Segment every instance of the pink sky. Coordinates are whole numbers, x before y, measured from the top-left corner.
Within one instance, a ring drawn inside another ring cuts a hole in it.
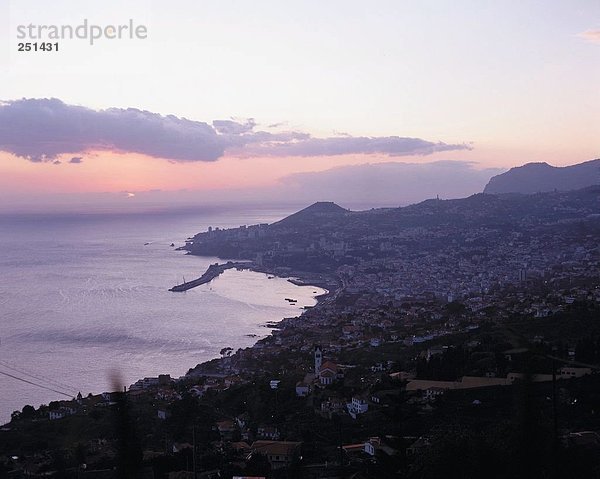
[[[367,163],[429,163],[439,161],[474,162],[469,168],[488,171],[542,161],[559,167],[600,157],[600,44],[598,40],[600,5],[597,1],[559,2],[524,1],[511,3],[452,0],[401,2],[382,0],[375,9],[355,0],[292,3],[269,0],[238,2],[226,0],[208,5],[190,0],[175,0],[173,5],[142,0],[93,2],[55,0],[51,9],[40,9],[36,0],[11,1],[6,32],[0,24],[0,37],[9,40],[8,57],[0,50],[0,196],[2,210],[17,210],[28,202],[48,206],[65,201],[63,195],[108,193],[192,190],[201,196],[207,191],[235,192],[272,188],[292,174]],[[18,24],[77,24],[84,18],[101,25],[129,18],[148,27],[148,39],[136,41],[99,41],[94,45],[73,39],[61,41],[60,53],[19,55],[16,46]],[[80,164],[69,163],[72,157],[83,157]]]
[[[427,156],[414,155],[391,159],[383,155],[351,155],[310,157],[256,158],[240,158],[226,156],[215,162],[195,162],[179,163],[132,153],[91,152],[83,155],[82,164],[68,164],[71,155],[63,155],[61,164],[29,162],[6,153],[0,153],[0,183],[4,193],[24,194],[55,193],[118,192],[126,191],[137,192],[159,189],[168,191],[186,189],[197,190],[232,189],[274,185],[280,179],[290,174],[299,172],[322,171],[338,166],[395,161],[411,163],[423,163],[441,160],[475,161],[482,167],[494,167],[505,168],[533,161],[545,161],[555,166],[566,166],[593,158],[583,145],[579,145],[579,152],[569,148],[564,151],[545,151],[521,149],[497,149],[475,148],[470,151],[432,153]]]

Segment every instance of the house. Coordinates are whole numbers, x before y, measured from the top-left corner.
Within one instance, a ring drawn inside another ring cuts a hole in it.
[[[387,365],[381,362],[371,366],[371,371],[375,373],[376,372],[382,372],[386,370],[387,366]]]
[[[248,417],[249,417],[247,413],[243,413],[235,417],[235,421],[237,425],[240,429],[244,429],[246,426],[248,421]]]
[[[230,445],[233,451],[237,453],[246,455],[250,453],[251,452],[251,448],[249,444],[247,442],[243,441],[240,441],[236,442],[232,442]]]
[[[76,413],[75,409],[67,406],[63,406],[58,409],[49,411],[49,419],[52,420],[62,419],[63,418]]]
[[[347,408],[349,413],[353,419],[356,419],[358,415],[366,413],[368,410],[368,405],[367,401],[363,398],[354,396],[351,402],[347,404]]]
[[[375,456],[377,448],[379,448],[381,444],[380,438],[378,437],[371,437],[373,438],[369,438],[369,440],[365,442],[364,447],[364,452],[372,456]]]
[[[270,383],[270,389],[274,390],[278,388],[281,381],[279,380],[271,380]]]
[[[386,436],[382,438],[378,437],[371,437],[364,443],[364,447],[363,451],[367,454],[371,456],[375,456],[379,453],[383,453],[389,456],[398,455],[398,450],[389,443],[397,442],[397,438],[390,436]]]
[[[362,443],[357,443],[355,444],[343,445],[342,448],[345,453],[349,456],[361,456],[362,454],[365,450],[365,445]]]
[[[375,392],[371,394],[371,402],[378,405],[385,404],[391,404],[398,401],[401,395],[401,391],[398,389],[391,389],[385,390]]]
[[[299,381],[296,385],[296,396],[299,397],[305,397],[309,395],[310,393],[310,385],[302,381]]]
[[[162,388],[157,390],[155,395],[155,399],[162,401],[173,402],[177,400],[181,400],[181,395],[177,391],[170,389]],[[131,393],[140,397],[144,397],[143,391],[134,391]]]
[[[251,454],[262,454],[267,457],[272,469],[277,469],[285,467],[292,463],[292,461],[300,456],[301,442],[281,441],[259,440],[253,443],[251,447]]]
[[[446,390],[446,388],[441,387],[437,387],[433,386],[435,387],[430,387],[424,390],[423,393],[423,399],[426,401],[432,401],[439,397],[443,395]]]
[[[228,439],[230,440],[233,434],[237,429],[236,424],[233,420],[225,419],[216,423],[216,426],[222,439]]]
[[[560,379],[578,378],[583,376],[592,374],[592,368],[570,367],[564,367],[560,369]]]
[[[48,417],[49,415],[51,421],[53,421],[57,419],[61,419],[66,416],[65,415],[64,412],[59,409],[55,410],[57,411],[51,411],[48,413]]]
[[[273,426],[261,425],[257,428],[257,436],[262,439],[278,440],[280,438],[280,434],[277,428]]]
[[[133,402],[138,402],[142,401],[147,398],[148,395],[147,392],[141,389],[130,389],[127,393],[127,399]]]
[[[157,412],[157,417],[162,420],[165,420],[171,417],[171,412],[166,410],[167,409],[158,409]]]
[[[117,401],[119,398],[120,392],[103,392],[101,395],[103,400],[109,403],[113,403]]]
[[[136,383],[132,384],[129,388],[129,390],[143,389],[147,389],[155,387],[161,385],[165,386],[170,385],[171,381],[170,375],[161,375],[158,377],[146,377],[137,381]]]

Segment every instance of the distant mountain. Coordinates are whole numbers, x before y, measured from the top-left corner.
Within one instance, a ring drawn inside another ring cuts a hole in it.
[[[349,211],[332,202],[317,202],[285,218],[274,224],[274,225],[285,226],[287,227],[292,226],[308,224],[312,223],[316,220],[321,220],[333,219],[347,214]]]
[[[597,159],[566,167],[554,167],[544,162],[540,163],[529,163],[522,166],[513,168],[502,174],[492,177],[484,189],[484,193],[498,194],[507,193],[517,193],[530,194],[557,190],[566,191],[579,189],[594,185],[600,184],[600,159]]]

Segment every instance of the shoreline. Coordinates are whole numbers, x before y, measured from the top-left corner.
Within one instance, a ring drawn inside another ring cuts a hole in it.
[[[273,331],[280,331],[291,320],[301,320],[306,313],[326,304],[335,299],[342,288],[342,284],[336,277],[323,274],[295,271],[288,269],[270,269],[249,261],[240,264],[244,267],[237,268],[273,276],[286,280],[296,286],[309,286],[321,289],[326,292],[314,296],[316,304],[310,307],[304,308],[298,316],[282,318],[278,321],[273,321],[263,324],[272,331],[245,349],[256,350],[262,348],[261,344],[274,336]],[[226,363],[239,353],[235,352],[233,356],[227,358],[217,357],[202,362],[192,367],[180,379],[184,380],[199,376],[217,374],[225,374],[220,368],[221,363],[226,367]],[[222,266],[229,266],[224,268],[210,280],[200,284],[208,283],[228,269],[234,268],[237,263],[229,261],[220,265],[211,265],[207,271],[196,280],[202,279],[207,274],[211,267]]]
[[[201,276],[192,280],[171,287],[168,291],[173,292],[183,292],[201,285],[209,283],[229,269],[246,270],[273,276],[286,280],[296,286],[310,286],[320,288],[326,292],[316,296],[317,302],[328,298],[334,296],[340,287],[339,281],[332,277],[325,277],[321,274],[317,277],[311,275],[317,274],[298,271],[284,271],[268,268],[257,264],[252,261],[233,261],[229,260],[225,263],[217,263],[211,264]]]
[[[284,317],[278,320],[260,323],[270,331],[264,336],[253,337],[255,340],[253,344],[242,349],[257,350],[261,348],[261,344],[274,336],[274,332],[282,329],[291,320],[300,320],[307,312],[323,305],[336,296],[341,287],[341,283],[334,276],[292,270],[288,268],[277,268],[273,269],[258,265],[251,261],[233,261],[229,260],[224,263],[212,263],[203,274],[199,277],[168,289],[172,292],[182,292],[212,281],[229,269],[246,270],[283,279],[296,286],[319,288],[325,292],[311,296],[317,301],[314,306],[304,307],[298,315],[293,317]],[[222,367],[226,367],[227,358],[216,356],[193,365],[189,365],[187,371],[175,380],[185,381],[199,375],[221,374]],[[10,424],[10,418],[7,422],[1,421],[0,427]],[[102,393],[92,394],[97,395]]]

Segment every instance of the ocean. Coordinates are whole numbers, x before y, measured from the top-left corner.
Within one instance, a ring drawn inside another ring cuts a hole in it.
[[[223,347],[248,347],[271,332],[264,323],[299,315],[302,307],[316,304],[315,296],[324,290],[310,286],[297,287],[283,278],[268,279],[267,275],[246,271],[229,270],[211,282],[183,293],[168,292],[174,284],[200,276],[217,259],[191,256],[169,245],[182,246],[186,238],[211,226],[224,228],[279,220],[291,211],[257,210],[242,212],[224,208],[189,211],[135,214],[0,215],[0,424],[9,421],[11,412],[29,404],[35,406],[71,396],[109,391],[114,377],[127,386],[141,378],[167,374],[177,378],[197,364],[218,356]],[[286,297],[297,298],[297,305],[288,304]]]

